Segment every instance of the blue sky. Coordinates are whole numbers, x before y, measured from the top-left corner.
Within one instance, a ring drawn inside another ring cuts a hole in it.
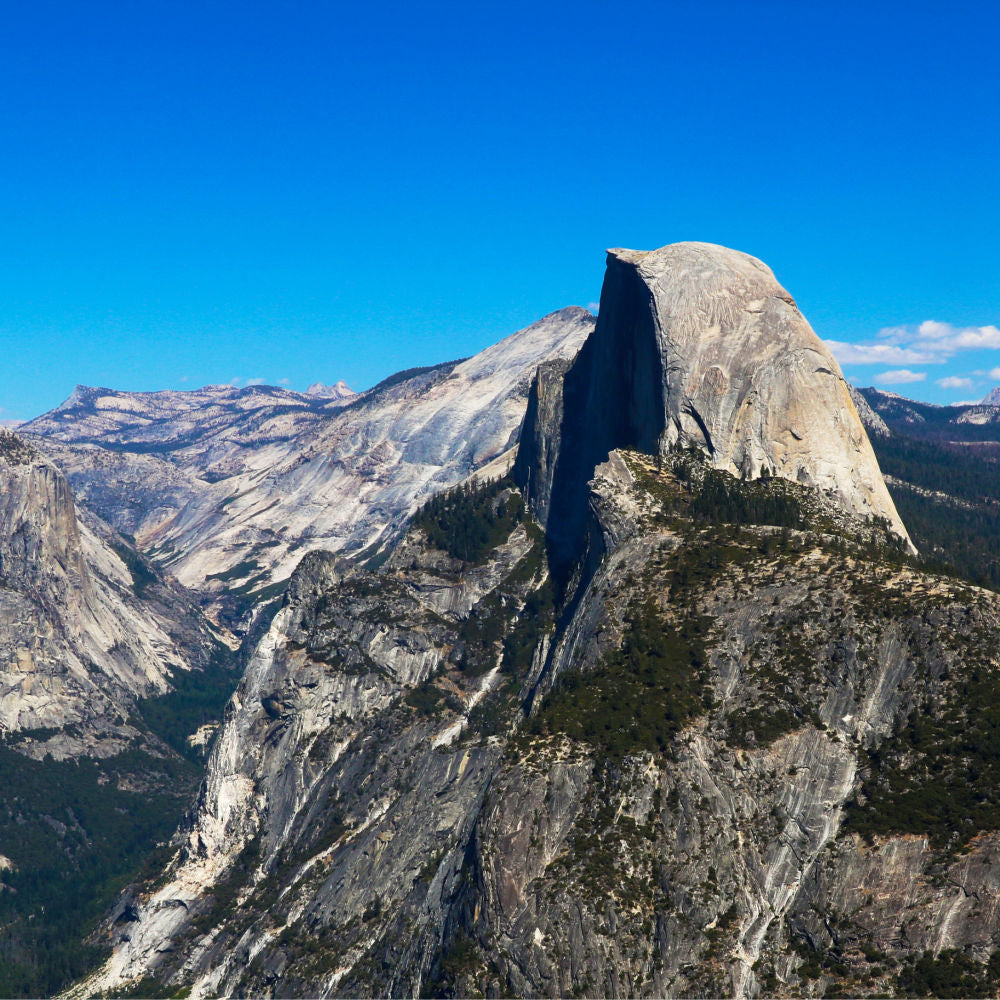
[[[341,378],[362,389],[395,370],[470,354],[555,308],[598,300],[606,246],[650,248],[687,238],[722,243],[758,255],[771,266],[821,336],[834,342],[849,378],[938,402],[977,398],[1000,380],[1000,184],[1000,72],[996,69],[997,5],[928,3],[425,3],[245,2],[35,3],[8,5],[0,37],[0,419],[28,418],[61,402],[77,382],[143,390],[257,379],[297,387]]]

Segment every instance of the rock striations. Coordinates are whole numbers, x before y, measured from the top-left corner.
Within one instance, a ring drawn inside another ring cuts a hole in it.
[[[33,736],[21,740],[19,748],[30,755],[63,757],[84,753],[100,756],[117,752],[138,737],[129,718],[137,698],[168,691],[170,673],[201,667],[207,662],[213,642],[196,605],[185,593],[155,577],[125,540],[88,512],[78,510],[66,479],[31,443],[9,431],[0,428],[0,732],[8,735],[30,730]]]
[[[463,486],[419,511],[378,569],[314,552],[300,562],[270,627],[257,639],[214,745],[201,791],[160,880],[123,898],[101,935],[112,957],[76,990],[80,996],[133,986],[205,996],[732,995],[878,995],[905,989],[925,951],[963,949],[968,990],[991,990],[1000,980],[990,943],[999,935],[1000,798],[994,792],[993,713],[971,711],[969,698],[1000,701],[997,595],[915,569],[860,419],[837,366],[763,264],[724,248],[685,243],[650,254],[611,253],[598,324],[578,354],[500,349],[469,364],[420,372],[391,410],[397,423],[413,404],[413,433],[392,432],[437,469],[458,444],[454,428],[494,427],[463,467],[475,469],[505,449],[503,406],[514,407],[505,367],[537,362],[513,478]],[[387,402],[353,403],[360,428],[377,429]],[[450,429],[428,434],[437,391],[450,401],[434,410]],[[962,755],[975,757],[975,788],[968,790]],[[942,797],[952,803],[946,824],[932,815]],[[456,397],[440,387],[456,375],[465,389]],[[481,379],[499,391],[469,391]]]
[[[568,550],[578,543],[585,485],[612,448],[627,447],[662,456],[678,445],[698,447],[713,467],[747,479],[773,475],[820,490],[852,515],[884,519],[899,537],[909,540],[883,481],[872,449],[838,364],[765,265],[749,255],[708,243],[678,243],[650,252],[610,250],[596,329],[564,376],[551,371],[540,373],[526,424],[518,474],[547,528],[564,534]],[[528,468],[538,465],[538,479],[528,482]],[[549,523],[550,504],[555,503],[558,523]]]
[[[530,382],[540,363],[573,357],[593,328],[594,318],[583,308],[569,307],[545,317],[466,360],[400,372],[363,393],[352,394],[341,384],[305,395],[265,386],[240,388],[220,386],[184,393],[126,393],[80,388],[60,407],[24,428],[57,461],[82,499],[113,525],[134,535],[140,548],[183,583],[212,597],[238,590],[244,604],[287,578],[304,555],[313,548],[354,554],[399,532],[415,505],[497,459],[508,463],[524,414]]]

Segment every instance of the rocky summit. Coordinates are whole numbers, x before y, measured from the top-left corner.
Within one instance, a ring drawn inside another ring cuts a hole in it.
[[[650,252],[610,249],[596,330],[572,365],[556,379],[549,373],[540,374],[526,428],[520,475],[537,510],[547,523],[550,503],[555,502],[559,518],[578,531],[584,485],[612,447],[635,447],[652,454],[664,454],[676,446],[697,446],[711,466],[744,478],[776,476],[819,489],[853,515],[883,519],[899,537],[910,541],[885,485],[847,384],[834,358],[763,263],[748,255],[712,244],[678,243]],[[565,449],[561,466],[550,461],[562,439],[580,438],[578,444]],[[528,468],[537,463],[542,477],[528,483]],[[571,548],[579,541],[573,533],[567,541]]]
[[[1000,570],[990,517],[1000,476],[951,441],[957,426],[979,442],[991,429],[848,388],[838,367],[769,270],[751,256],[707,244],[681,243],[652,252],[610,251],[597,324],[583,309],[563,309],[471,359],[400,373],[365,393],[275,395],[257,387],[211,402],[212,427],[166,411],[189,402],[85,394],[30,428],[108,517],[139,516],[158,587],[214,578],[216,599],[236,591],[249,611],[232,695],[213,727],[176,670],[165,679],[173,693],[120,701],[149,756],[200,766],[200,786],[170,838],[159,824],[132,841],[146,847],[107,867],[106,888],[68,939],[78,947],[45,978],[1,980],[12,994],[53,982],[73,996],[994,996],[1000,986]],[[34,922],[27,880],[1,870],[0,915],[17,901],[18,933],[0,944],[0,974],[24,961],[22,939],[50,927],[35,949],[53,948],[54,918]],[[30,466],[51,479],[42,505],[75,524],[69,484],[25,439],[7,436],[12,482]],[[102,765],[93,787],[164,790],[145,764],[143,787]],[[164,474],[147,494],[125,488],[138,457]],[[119,438],[115,458],[87,428],[99,424]],[[9,587],[29,596],[39,584],[22,568]],[[894,473],[889,493],[865,427]],[[76,567],[65,544],[42,561]],[[916,548],[893,499],[914,515]],[[90,821],[78,795],[62,813]],[[290,574],[266,594],[247,581],[272,579]],[[932,423],[948,441],[909,434]],[[83,571],[60,569],[67,589]]]

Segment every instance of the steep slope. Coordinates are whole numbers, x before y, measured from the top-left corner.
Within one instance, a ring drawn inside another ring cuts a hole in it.
[[[82,940],[127,878],[131,878],[175,827],[201,775],[186,737],[219,715],[235,683],[226,655],[195,602],[179,586],[160,577],[121,536],[86,510],[77,508],[65,477],[26,440],[0,428],[0,781],[5,789],[0,814],[0,996],[49,996],[95,964],[101,954]]]
[[[141,981],[144,990],[191,988],[191,995],[756,995],[882,995],[956,966],[970,988],[992,989],[1000,891],[993,874],[1000,842],[990,708],[1000,696],[1000,603],[996,595],[935,577],[905,563],[897,539],[851,518],[811,489],[779,480],[742,482],[685,454],[661,459],[615,451],[599,469],[588,497],[606,554],[562,625],[546,579],[541,539],[504,485],[457,495],[421,516],[380,572],[369,573],[318,553],[303,562],[229,709],[201,794],[164,880],[123,900],[106,932],[114,955],[80,995]],[[971,784],[961,756],[976,762]]]
[[[56,458],[83,499],[114,524],[134,534],[141,549],[172,572],[184,585],[212,592],[234,591],[249,603],[287,576],[306,552],[317,549],[357,553],[398,529],[420,499],[456,482],[502,455],[513,446],[524,411],[530,379],[540,362],[573,357],[594,325],[586,310],[571,308],[556,312],[466,361],[400,373],[363,394],[331,400],[261,387],[250,390],[212,389],[196,394],[117,394],[89,389],[26,427]]]
[[[422,517],[378,573],[366,572],[327,553],[305,557],[227,712],[191,824],[180,835],[181,850],[161,888],[126,903],[112,930],[115,952],[107,967],[80,988],[87,993],[114,988],[130,979],[189,980],[195,993],[260,992],[259,972],[269,983],[293,974],[292,993],[340,988],[355,996],[369,988],[357,962],[370,950],[372,933],[400,952],[389,975],[393,991],[408,989],[432,963],[444,936],[443,915],[460,886],[460,873],[483,789],[504,745],[487,734],[503,731],[527,681],[541,666],[533,652],[550,619],[542,539],[515,491],[502,484],[447,498]],[[434,546],[433,537],[473,558],[472,563]],[[252,981],[246,966],[255,959]]]
[[[902,539],[908,537],[884,484],[877,463],[839,367],[766,266],[751,256],[711,244],[679,243],[650,252],[609,250],[598,322],[594,334],[561,378],[544,377],[535,390],[548,396],[547,417],[530,404],[517,475],[548,530],[562,540],[570,556],[579,543],[586,512],[583,506],[587,481],[612,448],[636,448],[651,454],[666,454],[676,445],[698,447],[714,467],[748,479],[772,474],[828,493],[852,515],[885,519]],[[544,478],[528,482],[528,468],[546,469]]]
[[[0,428],[0,674],[0,731],[10,734],[31,730],[51,730],[51,739],[22,741],[22,749],[40,755],[108,754],[138,736],[127,720],[136,699],[168,691],[170,674],[204,667],[215,644],[197,607],[183,592],[159,580],[124,541],[96,519],[78,511],[66,479],[27,440]]]

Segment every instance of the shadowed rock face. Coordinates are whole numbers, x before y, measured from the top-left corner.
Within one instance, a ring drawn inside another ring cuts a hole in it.
[[[887,490],[847,384],[834,358],[763,263],[748,255],[711,244],[679,243],[649,252],[616,249],[609,251],[597,327],[558,386],[550,371],[538,377],[527,416],[517,473],[555,543],[569,550],[578,544],[586,518],[584,485],[612,448],[633,448],[650,454],[665,453],[677,443],[701,448],[713,466],[747,479],[771,474],[821,490],[854,516],[885,518],[898,536],[909,539]],[[559,455],[548,462],[549,480],[537,478],[540,454]],[[558,423],[543,420],[559,411]],[[535,481],[528,482],[529,469],[535,469]]]

